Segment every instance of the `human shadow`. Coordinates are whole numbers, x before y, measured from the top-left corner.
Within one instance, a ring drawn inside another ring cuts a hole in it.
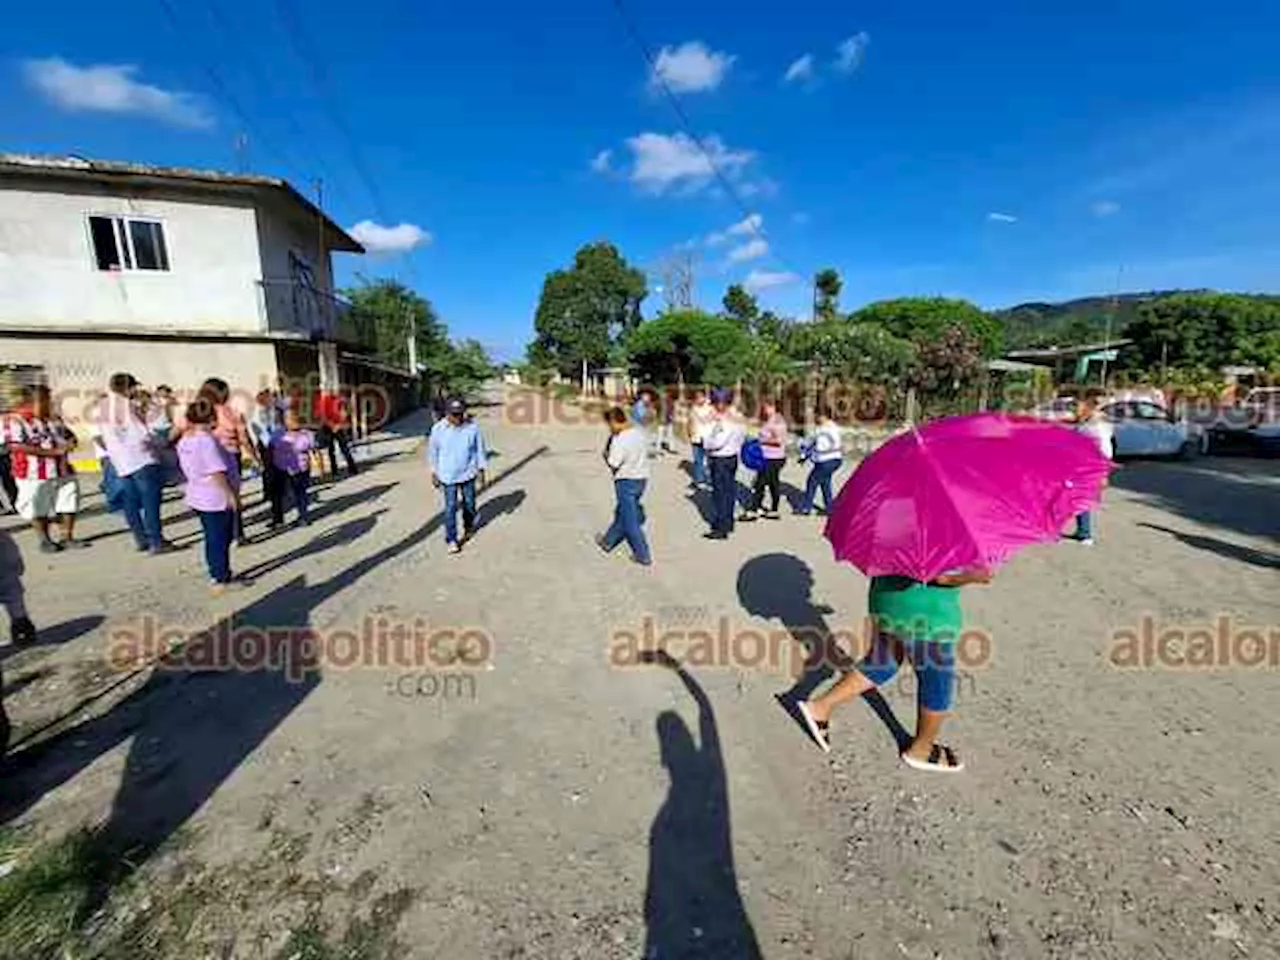
[[[781,494],[791,511],[797,512],[803,507],[805,494],[803,489],[788,481],[784,481],[780,483]]]
[[[644,956],[667,958],[733,958],[737,960],[760,960],[762,955],[739,891],[734,862],[726,771],[714,712],[705,691],[687,671],[664,653],[655,654],[647,659],[674,671],[698,707],[698,743],[682,718],[674,711],[661,712],[656,721],[660,758],[670,777],[669,791],[650,828],[649,862],[644,905],[646,928]]]
[[[522,488],[483,501],[477,506],[476,530],[484,529],[503,516],[513,513],[520,508],[526,498],[526,493]]]
[[[1246,535],[1280,540],[1280,511],[1275,508],[1277,485],[1280,481],[1280,468],[1273,461],[1234,459],[1210,459],[1185,463],[1131,462],[1112,472],[1110,481],[1113,486],[1141,495],[1146,501],[1169,512],[1205,525],[1221,527]]]
[[[313,523],[334,514],[340,513],[354,506],[380,498],[392,489],[397,486],[399,482],[391,482],[373,485],[358,491],[338,495],[323,501],[310,513]]]
[[[714,523],[715,515],[713,493],[708,489],[699,488],[688,491],[685,495],[686,500],[694,505],[703,521],[710,526]]]
[[[1280,554],[1266,552],[1255,548],[1214,538],[1186,532],[1147,522],[1139,522],[1137,526],[1169,534],[1187,546],[1211,552],[1223,557],[1243,563],[1268,569],[1280,569]]]
[[[817,690],[837,675],[856,666],[855,652],[859,657],[867,646],[865,624],[858,630],[841,630],[838,638],[825,619],[833,610],[811,601],[814,579],[812,569],[803,560],[791,554],[773,553],[751,558],[739,571],[737,586],[740,603],[751,616],[780,620],[804,657],[793,661],[793,685],[777,696],[778,703],[807,734],[807,729],[797,709],[797,704],[812,697]],[[872,690],[863,697],[900,747],[910,744],[912,738],[878,690]],[[851,650],[842,648],[840,640],[845,641]]]
[[[96,629],[105,621],[102,615],[94,614],[75,618],[51,625],[40,627],[37,631],[37,637],[35,643],[18,646],[10,644],[0,648],[0,663],[23,651],[64,644]]]
[[[22,814],[49,791],[70,780],[100,756],[128,739],[131,744],[109,818],[94,834],[93,887],[76,912],[81,919],[91,916],[115,888],[152,855],[322,682],[321,667],[328,641],[311,626],[313,610],[374,570],[422,544],[443,522],[442,511],[414,532],[319,583],[309,583],[302,575],[196,633],[157,658],[144,624],[135,631],[134,644],[140,662],[112,687],[150,672],[142,686],[99,717],[65,727],[8,759],[0,803],[0,825]],[[494,478],[496,484],[548,451],[543,445]],[[74,718],[102,692],[77,705],[37,733]],[[120,643],[123,626],[115,631],[114,644]]]
[[[289,564],[332,548],[349,544],[373,529],[379,516],[387,512],[385,507],[365,516],[349,520],[312,538],[291,550],[261,562],[241,571],[241,576],[248,579],[259,578]]]

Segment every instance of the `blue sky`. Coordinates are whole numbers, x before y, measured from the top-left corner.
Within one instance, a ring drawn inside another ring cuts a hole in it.
[[[180,23],[175,30],[162,0],[117,4],[66,0],[8,9],[0,51],[0,149],[236,169],[241,155],[252,169],[286,176],[303,187],[322,176],[328,210],[345,226],[371,221],[377,242],[400,251],[343,260],[342,272],[399,276],[431,298],[456,335],[475,336],[504,358],[522,354],[542,278],[587,241],[606,237],[646,268],[683,243],[697,254],[699,303],[714,307],[728,282],[752,281],[766,305],[804,314],[810,296],[804,278],[828,264],[845,274],[845,306],[898,294],[960,294],[989,307],[1126,289],[1201,287],[1280,290],[1280,59],[1274,55],[1280,7],[1265,0],[1080,0],[1073,4],[855,3],[627,0],[632,16],[746,211],[710,177],[609,0],[496,1],[486,6],[377,0],[354,5],[327,0],[168,0]]]

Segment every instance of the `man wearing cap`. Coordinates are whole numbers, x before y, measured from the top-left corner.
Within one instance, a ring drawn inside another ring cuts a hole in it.
[[[451,397],[445,405],[445,417],[434,424],[429,435],[427,457],[434,485],[443,490],[447,549],[452,555],[459,552],[461,543],[470,537],[475,531],[477,478],[482,489],[485,481],[486,451],[484,440],[475,421],[467,415],[466,405],[460,397]],[[455,517],[460,498],[463,518],[462,541],[458,537]]]
[[[725,540],[733,529],[736,494],[736,474],[739,455],[745,438],[745,424],[732,406],[733,394],[729,389],[719,388],[712,391],[712,403],[714,414],[704,440],[704,447],[710,467],[712,491],[712,529],[704,535],[707,539]]]
[[[122,372],[111,375],[108,393],[100,403],[92,432],[100,457],[109,460],[120,482],[121,504],[139,551],[158,555],[174,549],[162,536],[161,507],[163,476],[154,448],[154,438],[134,403],[138,382],[131,374]]]

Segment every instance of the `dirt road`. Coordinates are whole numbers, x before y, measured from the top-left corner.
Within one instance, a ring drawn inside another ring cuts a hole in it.
[[[645,571],[592,545],[612,508],[596,426],[510,424],[497,406],[481,413],[496,456],[479,535],[460,556],[449,558],[412,423],[369,448],[371,470],[322,489],[320,522],[247,548],[237,558],[257,579],[241,596],[209,600],[196,548],[169,559],[135,558],[114,517],[86,518],[94,549],[46,559],[22,532],[31,607],[49,642],[27,652],[1,649],[9,708],[28,746],[0,785],[4,818],[21,827],[11,873],[77,824],[94,823],[131,844],[126,867],[99,878],[89,894],[95,944],[123,944],[121,956],[225,957],[944,958],[1280,956],[1280,754],[1274,717],[1280,680],[1280,473],[1275,462],[1232,460],[1124,465],[1107,497],[1096,547],[1062,544],[1023,553],[990,586],[966,593],[973,638],[948,736],[969,763],[964,775],[929,778],[899,765],[890,716],[914,724],[910,679],[886,688],[882,716],[859,702],[837,715],[830,757],[812,747],[773,698],[791,686],[793,636],[861,629],[866,580],[831,560],[816,517],[755,522],[724,543],[708,542],[676,457],[660,461],[646,499],[656,567]],[[292,678],[289,665],[213,673],[194,665],[128,674],[103,661],[122,636],[193,635],[215,626],[316,630],[340,655]],[[350,648],[337,632],[388,629],[422,618],[454,659],[433,669],[337,663]],[[669,633],[689,672],[614,662],[644,630]],[[1237,662],[1165,667],[1189,648],[1169,630],[1214,630],[1213,651]],[[1256,648],[1244,629],[1262,630],[1263,664],[1250,666]],[[184,517],[170,528],[189,542],[196,525]]]

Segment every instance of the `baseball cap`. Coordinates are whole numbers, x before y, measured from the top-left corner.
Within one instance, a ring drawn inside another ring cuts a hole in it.
[[[731,403],[733,399],[733,390],[726,388],[716,388],[711,391],[711,399],[713,403]]]
[[[446,412],[449,414],[461,414],[465,412],[466,408],[466,404],[461,398],[453,397],[448,400],[446,404]]]

